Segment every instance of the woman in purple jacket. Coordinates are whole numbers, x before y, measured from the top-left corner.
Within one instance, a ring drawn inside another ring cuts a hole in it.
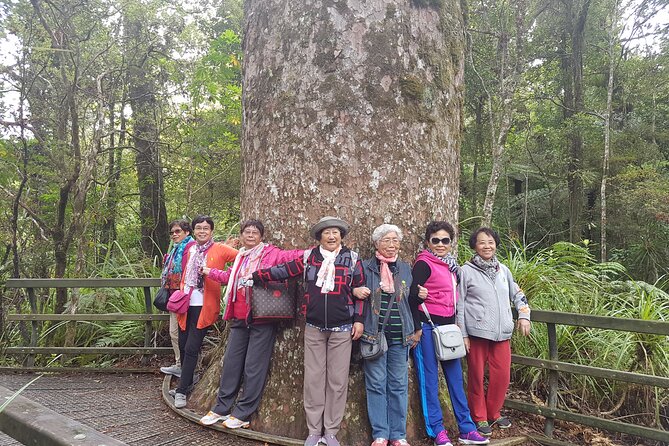
[[[230,329],[221,374],[216,404],[199,422],[204,425],[211,425],[222,420],[224,426],[231,429],[248,427],[250,417],[260,404],[276,336],[276,324],[269,322],[256,322],[252,320],[246,294],[245,277],[262,268],[267,268],[302,257],[304,250],[285,251],[273,245],[263,242],[264,226],[259,220],[246,220],[240,227],[242,247],[238,254],[232,267],[225,271],[205,267],[202,272],[214,280],[228,285],[225,295],[226,307],[223,318],[230,323]],[[242,380],[244,384],[240,392]]]
[[[433,221],[427,227],[425,233],[425,249],[418,254],[412,272],[413,281],[410,292],[409,303],[413,313],[415,327],[422,327],[420,341],[413,351],[415,368],[417,373],[421,403],[427,434],[433,438],[435,446],[452,446],[443,423],[443,416],[438,395],[439,382],[438,378],[440,365],[446,380],[453,410],[459,429],[459,442],[463,444],[486,444],[490,441],[479,434],[471,417],[466,398],[463,383],[463,377],[460,359],[437,361],[432,338],[432,327],[428,322],[427,316],[420,311],[419,306],[424,303],[435,326],[455,323],[455,314],[457,295],[458,267],[457,262],[451,253],[454,229],[447,221]]]

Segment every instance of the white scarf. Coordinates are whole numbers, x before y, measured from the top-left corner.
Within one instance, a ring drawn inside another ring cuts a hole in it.
[[[262,242],[249,250],[243,247],[239,250],[232,267],[227,286],[224,298],[225,302],[235,302],[236,300],[237,290],[242,287],[239,284],[239,276],[243,277],[247,271],[255,272],[258,268],[262,252],[266,245],[266,244]],[[247,256],[250,256],[246,265],[242,268],[242,264]],[[242,270],[242,274],[240,274],[240,267]],[[231,296],[232,300],[229,300]]]
[[[323,257],[323,261],[317,275],[316,287],[317,286],[321,287],[321,291],[325,294],[335,289],[335,260],[341,249],[341,245],[336,251],[329,251],[319,247],[320,252]]]

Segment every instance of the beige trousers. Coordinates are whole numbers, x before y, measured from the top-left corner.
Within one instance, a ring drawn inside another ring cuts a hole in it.
[[[307,325],[305,329],[304,376],[304,405],[308,430],[310,434],[320,435],[325,434],[337,434],[344,415],[346,403],[352,339],[350,331],[338,332],[322,331]]]
[[[175,364],[180,366],[180,360],[179,337],[179,327],[176,313],[170,312],[169,327],[169,332],[171,340],[171,344],[173,349],[175,353]]]

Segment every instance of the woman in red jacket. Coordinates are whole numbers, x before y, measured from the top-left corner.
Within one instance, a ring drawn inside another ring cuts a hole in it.
[[[248,220],[243,222],[240,229],[242,246],[232,267],[225,271],[214,268],[203,267],[203,273],[219,283],[228,284],[225,297],[226,305],[224,319],[229,322],[231,327],[224,356],[216,404],[200,421],[203,425],[212,425],[220,420],[226,428],[244,428],[249,426],[249,419],[260,404],[276,336],[276,324],[269,322],[258,322],[252,320],[246,294],[244,277],[261,268],[266,268],[298,258],[302,258],[303,250],[284,251],[277,247],[263,242],[264,226],[259,220]],[[240,391],[242,380],[244,384]]]

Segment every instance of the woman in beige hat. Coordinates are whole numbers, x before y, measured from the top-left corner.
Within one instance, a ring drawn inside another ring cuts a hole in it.
[[[357,253],[344,246],[341,241],[349,231],[349,225],[337,217],[324,217],[312,227],[310,233],[319,243],[318,247],[305,251],[303,258],[270,268],[258,270],[252,274],[253,280],[268,281],[285,280],[289,278],[302,278],[305,282],[306,315],[304,365],[304,404],[309,434],[305,441],[304,446],[315,446],[320,442],[330,446],[340,446],[336,436],[343,418],[347,396],[348,378],[352,341],[359,339],[363,332],[363,321],[366,310],[366,301],[355,298],[352,289],[364,286],[365,282],[362,266]]]

